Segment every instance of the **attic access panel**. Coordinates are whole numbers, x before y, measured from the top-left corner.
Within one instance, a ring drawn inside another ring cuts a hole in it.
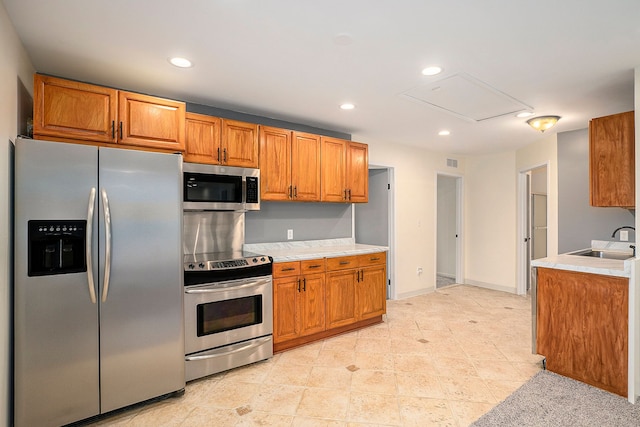
[[[477,122],[509,114],[514,114],[522,110],[531,109],[531,107],[477,79],[461,72],[435,82],[415,87],[401,94],[403,97],[426,104],[432,107],[464,119]]]

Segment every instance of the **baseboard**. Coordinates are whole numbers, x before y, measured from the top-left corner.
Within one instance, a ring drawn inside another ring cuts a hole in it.
[[[507,293],[516,294],[517,292],[516,288],[508,287],[500,285],[489,283],[477,281],[469,279],[465,279],[464,282],[465,284],[488,289],[505,292]]]
[[[413,297],[426,294],[432,293],[435,291],[435,287],[431,287],[427,288],[421,289],[414,291],[397,294],[397,299],[399,300]]]

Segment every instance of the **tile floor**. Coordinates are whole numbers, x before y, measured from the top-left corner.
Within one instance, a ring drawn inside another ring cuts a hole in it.
[[[93,424],[103,426],[339,426],[467,426],[502,400],[541,369],[541,357],[531,355],[530,299],[506,293],[455,284],[428,294],[388,303],[385,323],[281,353],[268,360],[188,383],[183,396],[128,410]]]

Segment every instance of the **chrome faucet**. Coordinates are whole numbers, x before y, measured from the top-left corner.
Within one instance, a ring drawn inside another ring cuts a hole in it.
[[[623,226],[614,230],[614,231],[611,236],[613,238],[615,238],[616,233],[621,230],[624,229],[629,229],[635,231],[635,228],[632,226]]]

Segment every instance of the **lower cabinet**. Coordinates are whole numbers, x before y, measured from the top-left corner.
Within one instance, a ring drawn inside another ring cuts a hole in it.
[[[279,351],[380,322],[386,310],[386,252],[372,254],[280,263],[274,263],[274,351]]]
[[[536,352],[546,357],[546,366],[548,370],[623,396],[627,397],[628,365],[628,299],[629,280],[625,278],[545,268],[537,268],[537,317]]]

